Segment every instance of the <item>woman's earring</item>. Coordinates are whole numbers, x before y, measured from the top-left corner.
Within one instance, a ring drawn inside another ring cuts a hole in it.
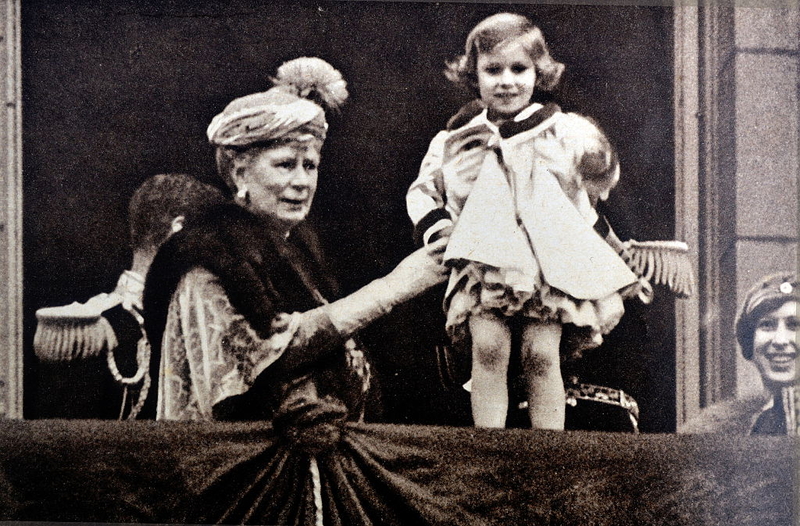
[[[175,217],[171,223],[171,230],[173,234],[178,232],[182,230],[184,225],[185,217],[186,216],[180,215]]]
[[[249,192],[246,186],[242,185],[238,190],[237,193],[237,197],[238,199],[246,204],[248,204],[250,200]]]

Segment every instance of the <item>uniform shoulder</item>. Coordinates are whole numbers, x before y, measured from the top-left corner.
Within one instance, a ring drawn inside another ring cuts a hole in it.
[[[91,298],[84,303],[76,302],[67,305],[42,308],[36,311],[37,327],[34,339],[34,352],[42,361],[65,361],[97,355],[104,350],[116,348],[117,344],[116,336],[104,313],[122,303],[123,297],[118,294],[101,293]]]

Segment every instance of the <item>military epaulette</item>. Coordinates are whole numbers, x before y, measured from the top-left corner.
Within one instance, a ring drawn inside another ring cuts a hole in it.
[[[643,241],[630,240],[624,242],[619,239],[604,216],[600,216],[594,228],[618,254],[635,274],[653,285],[665,285],[679,297],[686,298],[691,297],[695,290],[695,279],[689,254],[689,248],[686,243],[678,241]],[[643,302],[648,303],[652,300],[652,288],[639,295]]]
[[[629,267],[638,275],[655,285],[665,285],[678,296],[685,298],[693,295],[695,287],[694,275],[688,252],[688,244],[678,241],[648,241],[642,242],[630,240],[624,243],[630,255]]]
[[[38,358],[44,361],[67,361],[99,355],[104,350],[115,349],[118,344],[114,330],[102,313],[122,303],[122,295],[102,293],[91,298],[85,303],[74,302],[68,305],[42,308],[36,311],[37,327],[34,339],[34,351]]]

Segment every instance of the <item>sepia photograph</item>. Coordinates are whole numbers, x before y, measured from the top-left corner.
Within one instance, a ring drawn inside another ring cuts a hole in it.
[[[3,79],[0,173],[0,524],[530,525],[795,525],[798,519],[798,205],[800,169],[800,9],[796,0],[432,2],[424,1],[1,0],[0,67]]]

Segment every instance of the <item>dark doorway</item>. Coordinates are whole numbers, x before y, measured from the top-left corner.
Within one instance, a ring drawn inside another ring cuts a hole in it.
[[[543,30],[555,57],[567,65],[563,87],[556,95],[564,108],[596,117],[616,144],[623,166],[622,180],[609,202],[608,214],[622,238],[671,239],[674,231],[672,13],[670,8],[640,7],[401,2],[278,2],[182,0],[31,0],[23,4],[23,66],[25,350],[25,417],[91,416],[94,366],[42,367],[31,350],[36,308],[79,301],[112,288],[129,261],[125,212],[129,196],[146,177],[161,172],[188,172],[207,178],[213,169],[213,155],[205,140],[205,127],[231,98],[270,87],[268,77],[282,61],[302,55],[321,56],[343,72],[352,96],[341,115],[332,118],[313,215],[345,290],[352,290],[389,269],[413,248],[403,198],[431,138],[469,97],[449,84],[442,74],[444,62],[460,52],[468,30],[484,17],[504,9],[529,15]],[[580,367],[581,380],[623,388],[640,402],[643,431],[673,431],[675,418],[674,309],[669,294],[663,291],[653,306],[629,305],[626,317],[602,347],[585,358]],[[401,309],[368,332],[384,403],[384,419],[405,423],[458,423],[462,405],[440,388],[432,352],[441,322],[439,299],[431,295]]]

